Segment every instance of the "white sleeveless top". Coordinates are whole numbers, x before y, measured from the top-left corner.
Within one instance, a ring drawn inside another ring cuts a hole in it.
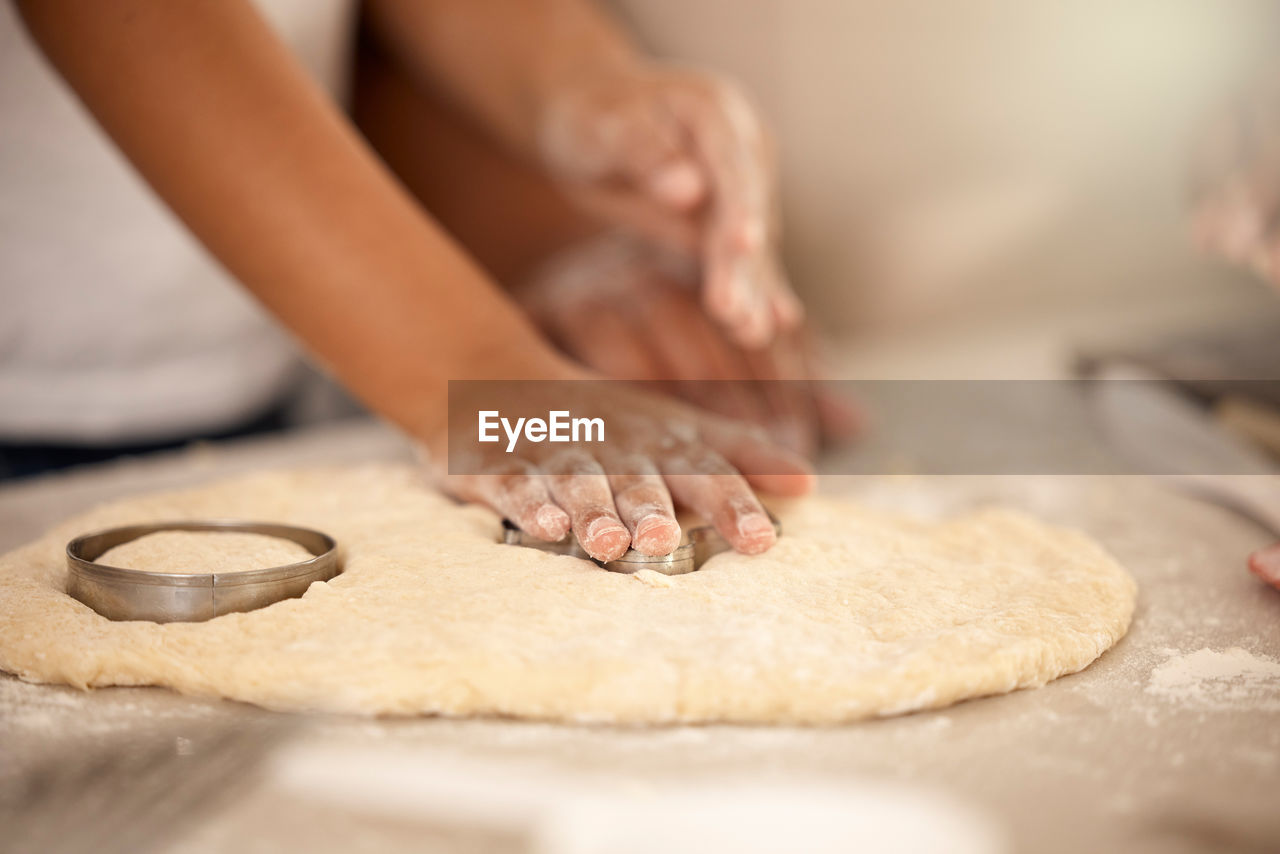
[[[114,443],[160,440],[231,426],[252,417],[280,396],[301,365],[291,341],[159,201],[44,58],[9,3],[0,3],[0,441]],[[256,4],[272,27],[335,98],[344,97],[354,26],[354,0],[259,0]]]

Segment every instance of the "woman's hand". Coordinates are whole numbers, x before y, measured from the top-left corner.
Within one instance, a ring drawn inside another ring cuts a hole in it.
[[[1194,234],[1199,245],[1253,271],[1273,284],[1280,285],[1280,78],[1274,75],[1228,105],[1208,124],[1195,154],[1192,179]]]
[[[620,557],[630,547],[649,555],[669,554],[680,543],[681,531],[673,510],[676,502],[705,517],[736,550],[753,555],[774,545],[775,532],[752,488],[783,495],[800,495],[812,488],[813,476],[805,461],[771,442],[760,429],[706,413],[661,395],[575,373],[563,381],[460,384],[451,391],[449,435],[430,441],[432,469],[443,489],[461,499],[486,504],[538,539],[557,542],[571,530],[591,557],[606,561]],[[604,442],[507,441],[485,444],[475,440],[481,410],[496,410],[505,415],[559,411],[602,417]]]
[[[454,101],[512,150],[541,162],[586,210],[661,244],[687,252],[701,263],[701,293],[709,315],[724,326],[737,344],[758,348],[796,327],[803,313],[777,262],[778,215],[772,142],[755,108],[735,85],[710,74],[658,64],[646,58],[619,25],[593,0],[510,0],[480,3],[425,3],[418,0],[377,0],[368,4],[373,29],[406,68]]]
[[[587,210],[665,247],[682,251],[701,261],[702,298],[708,313],[738,345],[758,348],[797,328],[803,312],[777,261],[778,216],[771,142],[755,109],[738,88],[723,79],[699,72],[636,63],[612,68],[603,74],[574,76],[564,83],[541,113],[539,140],[544,162]]]
[[[808,457],[824,444],[847,439],[858,431],[861,419],[857,406],[820,382],[804,329],[782,335],[766,348],[753,350],[741,347],[708,317],[697,299],[695,267],[690,262],[619,233],[608,233],[560,253],[514,295],[541,329],[566,353],[589,368],[616,379],[666,381],[671,393],[718,414],[764,427],[777,443]],[[703,381],[728,381],[711,385]]]

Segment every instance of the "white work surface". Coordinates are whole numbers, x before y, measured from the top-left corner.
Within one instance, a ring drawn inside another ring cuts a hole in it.
[[[663,828],[676,832],[689,850],[711,850],[737,827],[739,850],[779,850],[779,839],[813,851],[837,825],[870,850],[1273,851],[1280,847],[1280,595],[1244,571],[1244,555],[1268,541],[1250,522],[1139,477],[825,478],[824,489],[927,515],[997,501],[1088,531],[1106,545],[1139,580],[1139,606],[1129,635],[1087,670],[1036,690],[970,701],[947,709],[832,728],[709,726],[618,729],[498,720],[391,720],[275,715],[233,703],[190,699],[154,688],[79,690],[33,685],[0,675],[0,752],[8,771],[75,767],[85,756],[108,757],[78,783],[48,784],[26,815],[45,815],[63,837],[90,821],[86,793],[107,799],[151,778],[155,801],[117,810],[115,826],[127,824],[164,851],[334,850],[673,850]],[[404,444],[383,427],[360,421],[305,433],[104,466],[0,489],[0,547],[8,549],[37,535],[45,526],[96,502],[264,467],[406,457]],[[134,818],[163,801],[167,769],[190,781],[218,766],[217,792],[191,820],[149,825]],[[206,747],[211,733],[242,733],[224,747]],[[104,845],[114,832],[98,824],[83,837]],[[159,750],[164,768],[136,763]],[[622,849],[609,833],[622,834],[634,847]]]

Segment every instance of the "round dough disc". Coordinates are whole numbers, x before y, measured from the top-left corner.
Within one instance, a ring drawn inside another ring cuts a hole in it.
[[[308,560],[315,556],[302,546],[290,540],[255,533],[191,531],[172,530],[152,533],[111,548],[97,558],[96,563],[116,567],[162,573],[205,574],[240,572],[283,566]]]
[[[68,521],[37,542],[0,558],[0,667],[26,679],[79,686],[164,685],[189,694],[224,696],[275,709],[398,714],[495,714],[558,720],[636,722],[710,721],[828,723],[943,706],[967,698],[1035,686],[1085,667],[1124,635],[1137,590],[1131,577],[1093,540],[1010,511],[987,510],[935,524],[869,510],[845,501],[814,498],[775,505],[785,534],[765,556],[722,555],[666,586],[603,570],[585,561],[499,543],[500,521],[483,508],[459,506],[422,485],[410,467],[365,467],[260,474],[185,492],[125,500]],[[166,519],[229,517],[281,522],[321,529],[338,538],[345,572],[328,583],[315,583],[303,597],[201,623],[111,622],[64,594],[64,544],[76,534],[117,525]]]

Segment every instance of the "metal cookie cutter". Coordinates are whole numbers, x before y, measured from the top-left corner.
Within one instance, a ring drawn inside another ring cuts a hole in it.
[[[183,521],[135,525],[115,528],[74,538],[67,546],[68,579],[67,593],[111,620],[137,620],[159,622],[202,621],[228,613],[253,610],[284,599],[301,596],[314,581],[329,580],[339,573],[335,539],[319,531],[282,524],[229,521]],[[115,567],[94,563],[95,559],[117,545],[161,531],[222,532],[254,533],[290,540],[302,546],[315,556],[311,559],[287,565],[238,572],[199,574],[155,572]]]
[[[603,562],[593,559],[581,546],[572,532],[559,542],[544,542],[529,535],[505,518],[503,543],[532,548],[553,553],[589,560],[609,571],[630,574],[646,569],[667,575],[687,574],[701,568],[711,556],[730,550],[730,544],[711,526],[701,526],[689,530],[685,541],[669,555],[650,556],[631,549],[615,561]],[[767,511],[776,535],[781,536],[781,524],[772,512]]]

